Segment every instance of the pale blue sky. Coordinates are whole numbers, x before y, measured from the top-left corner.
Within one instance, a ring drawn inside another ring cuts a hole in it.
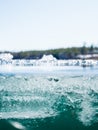
[[[78,46],[82,46],[85,41],[89,47],[92,44],[97,45],[98,43],[98,0],[0,0],[0,50],[12,50],[10,51],[17,50],[23,50],[46,49],[64,47]]]

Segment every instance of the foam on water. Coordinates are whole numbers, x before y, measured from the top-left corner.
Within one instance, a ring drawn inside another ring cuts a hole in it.
[[[92,125],[94,123],[98,122],[98,85],[97,87],[98,81],[98,77],[96,74],[90,75],[83,75],[83,74],[72,76],[71,74],[70,76],[63,73],[62,74],[58,73],[54,74],[55,73],[46,75],[46,73],[41,75],[41,74],[37,75],[33,74],[25,74],[0,75],[0,118],[3,119],[33,119],[38,118],[55,117],[59,115],[64,112],[66,112],[70,110],[75,113],[76,117],[76,119],[83,123],[86,126]]]

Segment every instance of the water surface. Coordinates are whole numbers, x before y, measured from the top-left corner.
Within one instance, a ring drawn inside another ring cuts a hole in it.
[[[0,127],[3,128],[4,122],[2,121],[7,121],[11,122],[12,121],[20,123],[27,129],[34,130],[56,130],[54,129],[61,130],[73,130],[77,129],[82,130],[97,130],[98,128],[98,69],[97,67],[93,68],[71,67],[55,68],[46,67],[48,68],[19,67],[11,68],[6,68],[6,67],[0,70]]]

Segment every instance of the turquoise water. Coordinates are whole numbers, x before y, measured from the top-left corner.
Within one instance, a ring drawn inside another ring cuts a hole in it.
[[[5,69],[0,70],[0,130],[15,130],[9,125],[12,125],[20,128],[19,124],[20,125],[22,125],[22,129],[34,130],[76,130],[74,129],[83,130],[97,130],[98,128],[98,68],[87,68],[77,67],[53,68],[54,69],[47,68],[45,69],[25,67],[21,68],[16,67],[16,68]]]

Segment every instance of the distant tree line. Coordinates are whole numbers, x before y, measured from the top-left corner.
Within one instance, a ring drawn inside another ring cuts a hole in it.
[[[77,59],[77,56],[83,54],[81,55],[92,54],[98,54],[98,47],[93,47],[93,45],[89,46],[91,47],[86,47],[85,44],[81,47],[77,47],[65,48],[54,49],[44,50],[38,50],[34,51],[36,50],[27,51],[13,52],[9,52],[13,55],[13,59],[41,59],[44,54],[47,55],[52,54],[55,58],[60,59]]]

